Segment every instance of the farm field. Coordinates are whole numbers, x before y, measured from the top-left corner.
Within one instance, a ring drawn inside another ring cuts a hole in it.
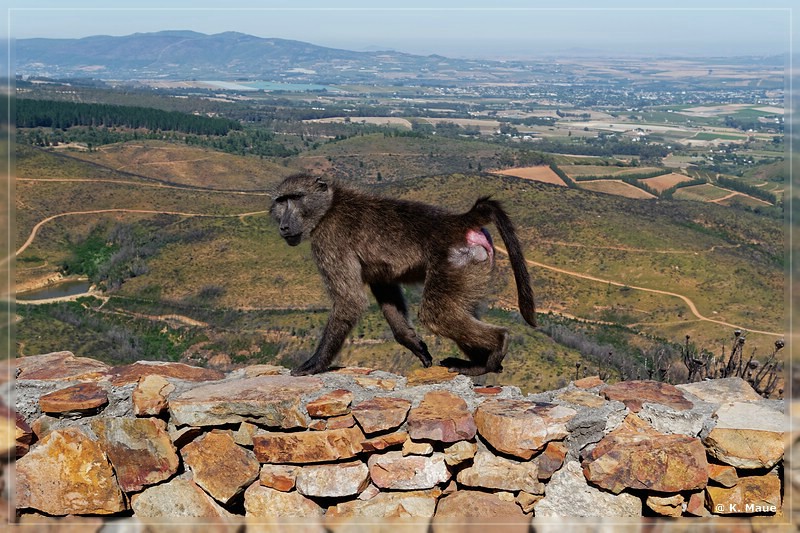
[[[649,187],[658,191],[659,193],[674,186],[675,185],[692,179],[683,174],[673,173],[663,175],[644,179],[640,181]]]
[[[585,176],[622,176],[630,174],[644,174],[661,170],[656,167],[620,167],[612,165],[559,165],[559,168],[565,172],[569,177],[573,178]]]
[[[710,202],[715,200],[719,200],[730,195],[734,192],[711,184],[702,184],[681,188],[675,192],[674,199],[701,201],[702,202]]]
[[[620,196],[633,199],[652,199],[657,197],[645,191],[627,183],[617,180],[594,180],[579,182],[579,187],[591,191]]]
[[[553,184],[566,187],[566,183],[548,166],[541,165],[539,166],[514,168],[492,171],[492,174],[512,176],[528,180]]]
[[[319,119],[313,119],[305,120],[306,123],[350,123],[369,124],[383,126],[395,126],[410,130],[412,127],[412,123],[407,119],[399,117],[363,117],[356,116],[352,117],[334,117]]]

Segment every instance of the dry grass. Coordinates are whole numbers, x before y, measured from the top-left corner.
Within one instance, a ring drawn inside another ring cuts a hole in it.
[[[640,181],[653,189],[657,190],[659,193],[674,186],[679,183],[690,180],[690,177],[677,173],[671,173],[665,175],[639,180]]]
[[[636,199],[650,199],[655,198],[655,196],[629,184],[616,180],[597,180],[595,181],[590,181],[578,182],[581,188],[593,191]]]
[[[110,145],[91,153],[72,154],[73,156],[121,171],[184,185],[221,189],[263,190],[276,183],[288,175],[297,171],[256,157],[243,157],[203,148],[173,144],[157,141],[133,141],[133,142]]]
[[[524,167],[514,168],[491,172],[492,174],[512,176],[534,181],[548,183],[566,187],[566,183],[548,166],[543,166]]]

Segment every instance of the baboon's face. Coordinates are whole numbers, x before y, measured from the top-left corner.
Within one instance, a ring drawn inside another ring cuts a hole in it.
[[[308,238],[310,234],[330,207],[332,199],[332,192],[326,183],[320,178],[315,178],[308,176],[294,176],[286,179],[279,187],[277,195],[270,209],[271,214],[278,223],[280,236],[291,246],[297,246],[304,238]]]

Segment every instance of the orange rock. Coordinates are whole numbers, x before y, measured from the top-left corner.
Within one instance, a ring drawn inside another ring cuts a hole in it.
[[[567,445],[562,441],[550,441],[541,454],[536,457],[538,468],[538,478],[541,480],[549,480],[552,474],[562,466],[568,450]]]
[[[339,389],[323,395],[318,398],[307,403],[306,408],[311,417],[320,418],[324,418],[344,415],[348,413],[350,404],[353,399],[353,392],[343,389]]]
[[[81,357],[75,357],[71,352],[63,351],[40,355],[18,358],[13,361],[19,373],[15,379],[22,380],[97,380],[104,376],[110,367],[104,363],[92,359]]]
[[[285,518],[289,517],[300,518],[320,517],[323,513],[323,509],[318,505],[298,492],[283,492],[263,486],[256,482],[251,485],[244,493],[244,504],[247,516],[269,518],[273,520],[277,517]],[[293,527],[289,526],[285,531],[291,531]]]
[[[351,428],[320,431],[313,431],[286,433],[267,433],[253,436],[254,451],[258,460],[265,463],[306,463],[329,462],[352,458],[363,450],[361,443],[365,440],[364,433],[357,427]]]
[[[760,476],[746,476],[740,477],[737,484],[733,488],[718,487],[709,485],[706,489],[707,498],[706,503],[713,514],[721,515],[742,514],[754,514],[765,515],[776,514],[781,508],[781,483],[776,471],[773,470],[766,475]]]
[[[171,384],[164,377],[156,374],[150,374],[140,378],[132,394],[132,399],[135,416],[158,416],[167,410],[167,396],[176,388]]]
[[[587,389],[596,387],[606,384],[599,376],[590,376],[574,381],[573,384],[577,387],[583,389]]]
[[[108,456],[114,467],[120,487],[126,492],[140,491],[145,486],[155,484],[171,477],[178,470],[179,460],[174,447],[166,431],[166,425],[162,420],[151,418],[140,419],[124,418],[103,418],[91,420],[91,428],[98,437],[100,446]]]
[[[461,490],[444,497],[439,501],[433,523],[436,530],[436,523],[446,524],[449,520],[469,518],[469,523],[478,527],[482,520],[474,520],[485,518],[492,519],[484,522],[488,525],[498,522],[503,523],[502,532],[514,532],[527,533],[530,520],[516,503],[503,500],[496,494],[470,490]]]
[[[49,393],[39,398],[39,404],[42,411],[47,413],[72,414],[84,414],[94,412],[108,404],[108,396],[105,390],[93,382],[85,382]]]
[[[353,427],[356,423],[354,418],[351,413],[343,416],[334,417],[327,419],[326,429],[339,429]]]
[[[477,428],[472,414],[467,407],[466,402],[454,394],[448,391],[436,390],[427,393],[418,407],[411,410],[408,420],[409,435],[416,440],[433,440],[447,443],[472,439],[475,435]]]
[[[652,510],[660,515],[674,517],[680,517],[682,514],[682,507],[684,502],[684,498],[681,494],[677,494],[669,496],[660,496],[651,494],[646,497],[646,505]]]
[[[648,490],[669,493],[694,490],[705,487],[708,479],[708,466],[705,447],[699,439],[683,435],[659,433],[631,413],[620,427],[602,438],[582,462],[584,476],[591,482],[616,494],[627,488]]]
[[[738,481],[738,476],[735,468],[729,465],[709,464],[709,479],[717,484],[730,488],[734,486]]]
[[[278,465],[266,464],[261,466],[259,480],[261,485],[267,487],[284,492],[288,492],[295,487],[297,473],[301,467],[293,465]]]
[[[482,437],[497,450],[524,459],[529,459],[551,440],[561,440],[567,436],[566,424],[578,413],[569,407],[552,404],[546,404],[517,400],[488,400],[480,405],[475,412],[475,422]]]
[[[368,452],[381,451],[388,448],[398,446],[404,444],[408,439],[408,434],[405,432],[397,432],[371,438],[362,442],[363,451]]]
[[[116,513],[127,509],[122,492],[116,481],[112,467],[101,447],[77,427],[53,431],[16,463],[16,508],[21,509],[31,508],[53,515],[92,514],[104,515]]]
[[[369,434],[396,428],[403,424],[411,406],[411,402],[407,400],[399,398],[381,397],[376,397],[360,403],[352,408],[351,413],[359,424],[365,433]]]
[[[191,469],[194,481],[207,492],[217,500],[226,503],[237,494],[259,477],[260,466],[253,452],[237,445],[230,434],[218,431],[213,431],[204,435],[185,446],[180,452],[186,466]]]
[[[494,386],[488,386],[486,387],[476,387],[473,389],[475,393],[489,396],[498,394],[502,392],[502,387]]]
[[[199,385],[169,400],[171,422],[177,425],[206,426],[239,423],[245,420],[263,425],[285,428],[307,427],[310,420],[301,407],[302,396],[316,391],[322,388],[322,381],[316,377],[297,377],[278,375],[239,379]]]
[[[213,381],[223,379],[226,375],[221,371],[192,366],[181,363],[153,361],[141,361],[131,364],[112,368],[108,373],[112,384],[116,386],[137,382],[144,376],[153,374],[191,381]]]
[[[132,497],[131,505],[137,517],[154,517],[174,519],[178,517],[216,518],[232,516],[191,480],[175,478],[168,482],[151,487]]]
[[[407,380],[407,386],[410,387],[421,385],[425,385],[450,381],[457,377],[459,374],[455,372],[451,372],[448,368],[441,366],[432,366],[428,368],[417,369],[409,373]]]

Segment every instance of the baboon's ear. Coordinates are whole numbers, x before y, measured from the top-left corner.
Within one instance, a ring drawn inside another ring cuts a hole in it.
[[[325,181],[320,177],[319,177],[315,179],[315,184],[320,191],[326,191],[328,188],[328,183]]]

